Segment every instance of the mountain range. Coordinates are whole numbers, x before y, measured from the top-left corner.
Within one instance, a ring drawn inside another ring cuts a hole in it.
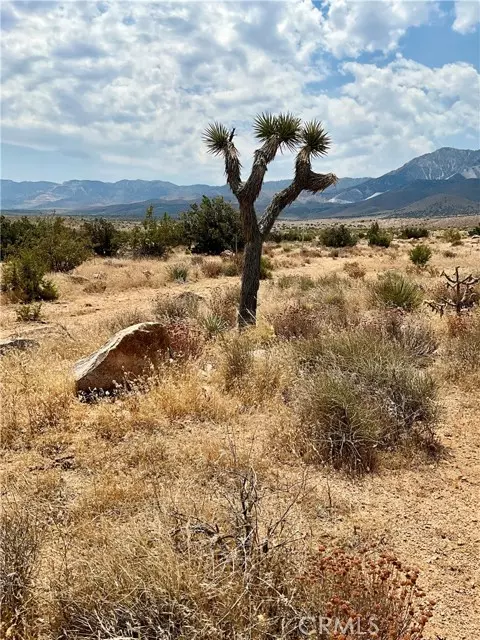
[[[480,150],[465,150],[450,148],[441,148],[434,152],[417,157],[400,167],[377,178],[341,178],[337,184],[318,194],[303,193],[285,213],[284,217],[295,219],[299,218],[348,217],[384,215],[449,215],[480,212]],[[187,209],[191,203],[199,201],[203,195],[210,197],[221,196],[233,201],[233,197],[227,185],[217,186],[199,184],[183,186],[164,181],[124,180],[113,183],[83,180],[71,180],[61,184],[52,182],[17,182],[1,179],[1,211],[38,214],[43,211],[55,211],[75,214],[131,218],[142,216],[148,204],[153,204],[158,213],[167,212],[174,215]],[[267,205],[273,194],[287,186],[291,180],[266,181],[257,204],[259,212]]]

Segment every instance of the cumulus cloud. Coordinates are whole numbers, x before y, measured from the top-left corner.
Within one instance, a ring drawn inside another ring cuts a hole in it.
[[[380,173],[438,145],[446,132],[471,130],[476,99],[472,87],[479,79],[473,67],[460,63],[434,69],[400,58],[383,67],[357,61],[365,53],[394,51],[408,27],[428,22],[436,8],[433,2],[348,2],[333,0],[318,6],[307,0],[291,2],[205,3],[80,2],[3,4],[8,20],[2,43],[2,84],[3,142],[65,153],[73,151],[96,159],[96,165],[119,177],[155,177],[180,181],[221,182],[221,166],[205,154],[200,135],[206,123],[217,118],[237,127],[239,150],[249,156],[255,146],[249,127],[253,114],[265,110],[278,111],[288,109],[304,116],[322,118],[336,142],[328,161],[339,175]],[[269,172],[270,179],[290,175],[292,161],[284,156]],[[330,95],[321,88],[336,73],[340,87]]]
[[[480,22],[480,5],[478,0],[456,0],[455,5],[455,19],[453,25],[453,29],[458,32],[463,34],[475,31],[477,29]]]

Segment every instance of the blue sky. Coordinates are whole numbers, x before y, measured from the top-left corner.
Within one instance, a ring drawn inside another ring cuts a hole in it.
[[[223,181],[221,161],[207,155],[201,141],[201,133],[208,121],[219,120],[238,129],[237,145],[247,169],[255,146],[250,127],[252,116],[261,111],[291,111],[307,119],[322,119],[334,142],[328,157],[318,161],[318,170],[332,170],[340,176],[377,176],[401,165],[411,158],[443,146],[478,149],[480,125],[479,26],[480,2],[465,0],[450,2],[395,0],[252,2],[80,2],[67,0],[63,2],[2,2],[2,178],[17,180],[52,180],[87,179],[113,181],[123,179],[164,179],[183,184],[203,182],[220,185]],[[289,178],[294,159],[286,153],[269,168],[268,179]]]

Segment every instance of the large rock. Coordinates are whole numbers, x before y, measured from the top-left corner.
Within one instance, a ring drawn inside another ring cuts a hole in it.
[[[130,326],[118,332],[104,345],[90,355],[78,361],[74,366],[74,372],[77,392],[91,392],[97,390],[110,391],[131,380],[146,373],[153,366],[168,359],[170,355],[170,339],[168,330],[163,324],[155,322],[145,322]]]
[[[3,355],[13,350],[17,350],[24,351],[39,346],[39,343],[37,341],[26,338],[19,337],[15,338],[12,338],[0,340],[0,355]]]

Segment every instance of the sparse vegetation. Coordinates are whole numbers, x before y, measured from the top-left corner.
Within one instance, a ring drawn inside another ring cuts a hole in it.
[[[289,245],[265,244],[263,262],[275,279],[262,283],[257,326],[237,332],[240,285],[230,279],[241,273],[243,254],[204,257],[172,244],[157,260],[132,251],[132,226],[121,230],[122,244],[112,259],[98,253],[69,274],[48,272],[45,264],[28,276],[40,288],[50,279],[63,304],[42,306],[46,322],[22,326],[16,319],[33,320],[41,298],[26,303],[5,284],[11,283],[11,266],[26,250],[38,258],[36,248],[10,247],[3,265],[3,333],[33,341],[1,354],[3,508],[0,636],[21,640],[68,638],[157,638],[159,629],[179,639],[244,638],[289,640],[316,629],[318,611],[337,618],[344,631],[355,613],[363,626],[376,615],[379,637],[403,640],[473,633],[470,618],[439,617],[427,590],[433,584],[441,613],[451,607],[453,588],[462,608],[472,599],[465,581],[473,581],[475,528],[471,526],[472,498],[460,476],[476,479],[470,446],[479,417],[475,394],[480,385],[480,336],[477,243],[468,236],[455,252],[460,266],[457,274],[440,246],[435,253],[435,269],[421,271],[406,265],[412,244],[399,242],[395,251],[371,250],[364,241],[351,251],[333,248],[343,259],[333,260],[316,246],[320,228],[308,230],[313,240],[288,238]],[[149,320],[161,321],[171,337],[167,359],[121,394],[79,403],[72,385],[72,366],[122,328]],[[464,555],[449,554],[449,585],[445,587],[443,561],[430,562],[432,548],[454,534],[462,537]],[[424,297],[446,306],[442,315],[421,304]],[[410,561],[430,567],[424,578],[410,565]],[[187,269],[187,286],[177,276],[178,267]],[[439,492],[438,475],[447,481],[449,490]],[[433,517],[441,494],[441,514]]]
[[[38,300],[52,301],[58,297],[58,292],[53,282],[45,277],[47,271],[47,267],[41,256],[33,250],[29,249],[24,249],[20,251],[4,265],[2,283],[2,289],[7,292],[13,301],[28,303]]]
[[[429,237],[429,232],[427,228],[423,227],[404,227],[400,233],[400,237],[404,239],[418,239],[425,238]]]
[[[342,224],[337,226],[329,227],[322,229],[319,235],[320,242],[324,245],[328,247],[340,248],[343,247],[350,247],[356,245],[357,239],[350,229]]]
[[[387,230],[381,229],[378,222],[373,222],[368,230],[366,235],[370,246],[377,246],[387,248],[389,247],[392,241],[392,236]]]
[[[409,253],[409,257],[412,263],[417,267],[424,268],[430,260],[432,253],[431,249],[426,245],[418,245],[413,247]]]

